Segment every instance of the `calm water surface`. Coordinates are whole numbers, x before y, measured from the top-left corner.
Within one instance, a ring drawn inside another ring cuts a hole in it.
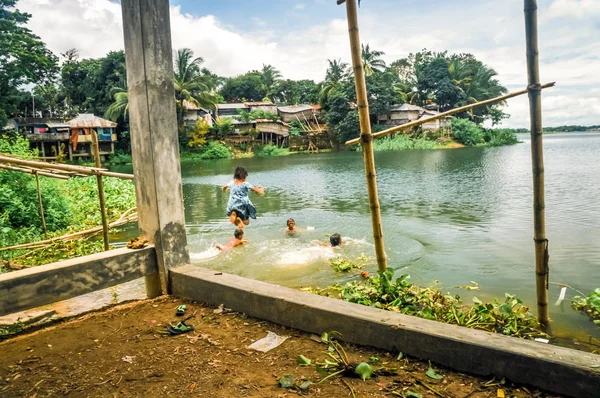
[[[523,144],[497,148],[468,148],[453,150],[383,152],[375,153],[386,250],[391,267],[402,273],[408,273],[416,284],[429,285],[438,280],[444,290],[460,294],[468,303],[474,294],[481,298],[503,297],[505,292],[516,294],[535,310],[535,284],[533,240],[531,156],[528,136],[522,135]],[[330,153],[326,154],[189,163],[182,165],[185,208],[189,244],[193,262],[206,267],[291,287],[317,286],[322,287],[352,279],[353,275],[335,273],[326,260],[333,255],[332,249],[315,245],[314,240],[326,241],[328,234],[339,232],[349,244],[338,253],[351,259],[363,253],[374,256],[364,170],[361,153]],[[569,133],[544,135],[547,234],[550,242],[550,281],[569,285],[586,293],[600,286],[600,161],[600,134]],[[236,165],[248,168],[249,182],[266,188],[266,196],[252,196],[259,215],[246,230],[247,246],[219,256],[211,247],[215,242],[226,243],[235,230],[224,215],[229,194],[221,191],[220,186],[229,181]],[[600,331],[587,318],[571,310],[567,300],[560,306],[554,306],[561,288],[553,284],[550,288],[551,316],[559,333],[574,336],[590,335],[600,338]],[[284,232],[286,220],[292,216],[305,233],[289,238]],[[480,291],[469,291],[455,287],[477,281]],[[374,259],[366,270],[377,272]],[[567,298],[575,294],[569,289]]]

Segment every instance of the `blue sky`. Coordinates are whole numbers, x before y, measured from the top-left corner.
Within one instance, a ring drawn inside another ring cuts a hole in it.
[[[205,65],[219,75],[233,76],[269,63],[279,69],[285,78],[322,80],[328,59],[340,58],[348,63],[350,59],[344,6],[337,6],[334,0],[271,0],[239,1],[170,0],[173,48],[188,47],[205,59]],[[426,47],[435,51],[470,52],[498,71],[501,82],[511,90],[524,88],[526,83],[523,0],[443,0],[425,2],[417,0],[362,0],[359,16],[362,41],[385,53],[385,61],[390,62]],[[557,87],[543,91],[544,125],[551,126],[565,124],[600,124],[600,13],[600,0],[538,0],[540,33],[540,68],[542,81],[557,81]],[[34,15],[28,26],[44,39],[55,53],[60,53],[75,46],[84,57],[98,57],[123,47],[120,6],[116,0],[19,0],[17,7]],[[506,111],[513,116],[504,124],[515,127],[527,127],[527,98],[521,97],[509,101]]]

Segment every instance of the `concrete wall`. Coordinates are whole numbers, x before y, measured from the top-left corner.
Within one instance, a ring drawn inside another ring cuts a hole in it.
[[[0,316],[48,304],[119,284],[157,272],[157,263],[154,247],[150,246],[140,250],[119,249],[101,253],[35,267],[0,275]]]
[[[394,352],[401,352],[422,359],[432,361],[459,371],[486,376],[491,375],[572,397],[598,397],[600,382],[600,356],[569,349],[431,321],[350,303],[193,266],[185,266],[171,270],[172,292],[177,295],[212,305],[224,304],[228,308],[256,317],[309,332],[318,333],[335,330],[341,332],[345,341],[380,348]]]

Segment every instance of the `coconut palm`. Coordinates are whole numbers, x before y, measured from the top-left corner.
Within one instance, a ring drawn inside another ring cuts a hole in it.
[[[181,131],[183,124],[183,118],[185,110],[184,101],[199,107],[202,107],[211,109],[215,109],[217,100],[214,91],[206,83],[201,72],[201,64],[205,61],[200,57],[194,58],[192,50],[188,48],[178,49],[175,55],[174,64],[174,79],[175,97],[178,109],[178,123]]]
[[[329,65],[326,74],[325,80],[319,95],[319,102],[323,107],[326,103],[332,89],[339,85],[344,78],[348,76],[348,64],[339,60],[328,60]]]
[[[385,53],[381,51],[373,50],[370,49],[369,44],[365,45],[361,45],[361,50],[364,70],[366,75],[369,76],[375,72],[379,72],[384,70],[386,66],[384,61],[381,58]]]
[[[260,78],[266,92],[270,94],[273,87],[282,77],[281,72],[271,65],[267,65],[263,64],[262,70],[260,72]]]
[[[120,118],[127,119],[128,117],[129,104],[128,103],[128,93],[126,88],[120,87],[114,87],[110,90],[110,94],[114,97],[115,101],[109,106],[105,112],[105,116],[106,118],[115,122]]]

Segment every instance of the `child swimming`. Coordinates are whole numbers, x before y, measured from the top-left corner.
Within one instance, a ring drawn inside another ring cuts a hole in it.
[[[245,225],[249,224],[251,218],[256,220],[256,210],[249,198],[249,191],[251,190],[261,195],[264,195],[264,188],[254,187],[246,181],[248,173],[243,167],[237,167],[234,173],[234,177],[233,181],[227,184],[222,187],[223,191],[231,190],[226,213],[232,223],[240,229],[244,229]]]
[[[244,231],[239,228],[235,230],[234,234],[234,238],[229,241],[227,245],[223,246],[219,244],[217,244],[214,246],[222,252],[224,252],[228,251],[234,247],[240,246],[241,245],[248,244],[248,241],[244,240],[243,241]]]
[[[287,221],[286,226],[287,226],[286,231],[289,235],[293,235],[298,231],[295,226],[296,224],[294,219],[293,218],[289,218]]]
[[[340,234],[339,233],[335,233],[330,236],[330,242],[331,247],[338,247],[342,245],[342,238]]]
[[[329,246],[333,248],[339,247],[343,244],[341,235],[339,233],[335,233],[330,236],[329,242],[325,242],[313,241],[313,244],[317,244],[323,246]]]

